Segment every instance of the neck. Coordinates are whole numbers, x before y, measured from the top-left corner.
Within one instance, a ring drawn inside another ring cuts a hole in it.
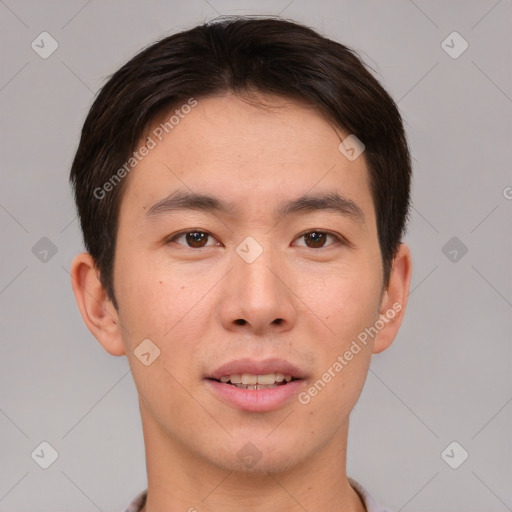
[[[365,512],[365,508],[358,494],[349,484],[346,473],[346,443],[348,432],[348,423],[341,428],[327,445],[313,457],[303,460],[284,471],[274,472],[270,466],[257,471],[241,472],[220,467],[188,450],[162,430],[156,422],[141,408],[145,444],[148,481],[147,500],[142,512],[231,512],[243,510],[250,512],[266,512],[270,509],[276,512],[303,512],[307,510],[324,511]]]

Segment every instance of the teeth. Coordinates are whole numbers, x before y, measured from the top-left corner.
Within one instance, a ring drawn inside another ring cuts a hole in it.
[[[272,373],[271,374],[263,375],[258,375],[257,378],[257,382],[258,384],[267,385],[274,384],[275,380],[275,375],[276,374]]]
[[[266,385],[260,384],[249,385],[241,384],[234,384],[234,386],[239,388],[252,390],[267,389],[274,388],[278,386],[275,384]]]
[[[220,382],[225,383],[229,382],[234,385],[243,385],[244,388],[251,389],[260,389],[260,388],[253,387],[257,385],[266,386],[270,386],[276,383],[281,383],[284,381],[289,382],[292,380],[292,376],[279,373],[274,373],[262,375],[254,375],[246,373],[242,374],[236,374],[223,376],[220,378]]]
[[[246,384],[254,385],[258,383],[258,376],[245,373],[241,376],[241,377],[242,384]]]

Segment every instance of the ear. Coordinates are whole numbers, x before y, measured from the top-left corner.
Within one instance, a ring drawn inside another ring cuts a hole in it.
[[[375,338],[373,353],[379,353],[389,347],[396,337],[404,316],[408,299],[412,270],[412,259],[408,246],[402,243],[399,248],[393,262],[388,286],[383,295],[381,305],[379,318],[384,325]]]
[[[102,285],[99,278],[100,274],[91,255],[85,252],[74,257],[71,267],[71,282],[76,301],[85,324],[107,352],[118,357],[127,353],[121,335],[121,328],[117,312]]]

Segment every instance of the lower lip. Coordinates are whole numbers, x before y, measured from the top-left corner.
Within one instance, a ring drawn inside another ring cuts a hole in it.
[[[304,380],[295,380],[283,385],[273,388],[254,390],[239,388],[230,384],[222,383],[218,381],[207,379],[206,381],[211,390],[224,401],[233,406],[245,411],[254,412],[266,412],[276,410],[284,405],[299,393],[304,384]]]

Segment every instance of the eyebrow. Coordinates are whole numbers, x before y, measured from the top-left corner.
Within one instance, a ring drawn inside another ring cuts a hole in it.
[[[335,192],[317,195],[305,194],[295,199],[287,201],[276,208],[273,213],[274,220],[281,216],[302,215],[318,211],[331,211],[343,217],[348,217],[361,224],[365,224],[365,216],[362,209],[353,201]],[[154,220],[163,215],[182,210],[192,210],[230,215],[235,215],[238,211],[235,204],[213,196],[195,193],[178,189],[149,208],[145,215],[148,220]]]

